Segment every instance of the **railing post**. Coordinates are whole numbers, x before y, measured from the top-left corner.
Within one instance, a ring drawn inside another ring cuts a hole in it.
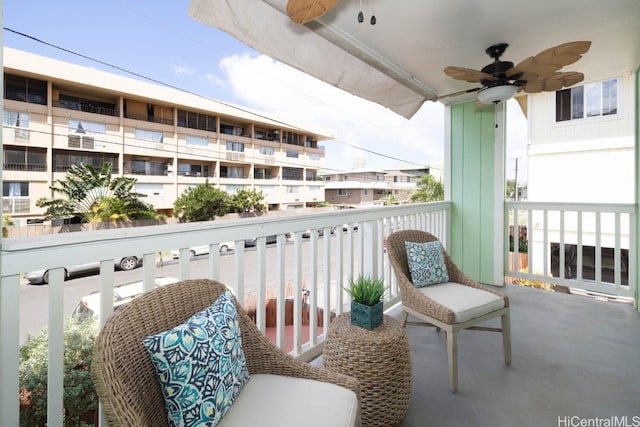
[[[0,289],[0,378],[2,378],[2,386],[0,386],[0,414],[2,414],[2,423],[11,426],[19,426],[19,377],[18,373],[19,363],[19,309],[20,303],[19,294],[19,275],[3,277]]]
[[[377,236],[378,229],[376,221],[366,221],[363,225],[363,235],[362,256],[363,274],[377,279],[379,269],[378,268],[378,250],[382,250],[379,247]]]

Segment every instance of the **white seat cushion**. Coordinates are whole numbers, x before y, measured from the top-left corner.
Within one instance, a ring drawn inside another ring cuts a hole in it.
[[[504,308],[504,299],[493,293],[457,283],[448,282],[420,288],[417,289],[426,296],[442,305],[447,307],[454,311],[456,323],[462,323],[490,312]]]
[[[221,420],[217,427],[243,426],[279,427],[294,426],[316,427],[339,426],[359,426],[359,408],[356,394],[352,391],[334,384],[306,379],[267,374],[252,374],[239,395],[234,401],[231,407]]]

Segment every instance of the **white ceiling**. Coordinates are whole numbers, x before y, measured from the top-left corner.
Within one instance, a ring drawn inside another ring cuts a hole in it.
[[[415,92],[424,101],[478,86],[445,76],[443,69],[450,65],[479,69],[493,61],[484,50],[495,43],[508,43],[509,47],[501,59],[517,63],[548,48],[570,41],[587,40],[592,42],[591,49],[576,63],[566,67],[561,71],[578,71],[585,74],[585,82],[616,76],[636,71],[640,65],[640,0],[517,0],[509,2],[502,0],[340,0],[337,6],[326,15],[301,27],[286,18],[286,0],[191,0],[190,12],[193,17],[228,32],[257,50],[358,95],[385,105],[410,118],[417,108],[401,106],[416,101],[403,95],[403,100],[393,101],[388,93],[375,93],[387,83],[372,81],[369,89],[356,75],[349,76],[350,65],[341,57],[333,57],[329,51],[337,46]],[[334,45],[320,44],[315,48],[308,29],[331,41]],[[467,96],[439,99],[446,104],[474,98],[472,94]],[[363,23],[356,22],[361,3],[365,19]],[[212,16],[225,7],[232,11],[224,15]],[[373,12],[376,17],[376,25],[368,23]],[[313,57],[301,62],[301,56]]]

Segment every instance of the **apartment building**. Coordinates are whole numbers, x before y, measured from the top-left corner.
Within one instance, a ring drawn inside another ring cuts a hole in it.
[[[403,203],[408,201],[411,194],[416,188],[417,182],[422,175],[431,173],[430,167],[418,168],[387,170],[375,170],[359,169],[346,172],[334,173],[320,173],[325,181],[325,201],[336,205],[353,206],[381,205],[391,202]]]
[[[42,221],[44,211],[36,206],[37,199],[54,196],[49,188],[55,180],[64,178],[71,165],[85,162],[99,168],[106,162],[111,162],[113,175],[137,178],[136,191],[147,195],[146,200],[161,212],[171,215],[174,200],[188,188],[210,181],[229,194],[243,188],[263,191],[270,210],[311,207],[324,200],[324,181],[316,179],[318,172],[325,164],[324,148],[317,143],[330,138],[328,131],[304,129],[245,109],[162,86],[5,47],[4,54],[3,177],[3,214],[8,214],[18,226]]]

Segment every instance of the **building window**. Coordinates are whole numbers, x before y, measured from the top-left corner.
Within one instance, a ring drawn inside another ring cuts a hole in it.
[[[615,115],[618,113],[618,99],[617,95],[619,83],[617,79],[603,81],[592,83],[581,86],[566,89],[556,92],[556,122],[573,120],[596,117]]]
[[[3,169],[10,171],[46,171],[46,148],[29,147],[13,146],[3,145]]]
[[[244,185],[225,185],[225,190],[228,194],[232,195],[237,193],[237,191],[244,189]]]
[[[3,116],[3,125],[6,127],[10,127],[23,128],[28,129],[30,120],[30,113],[17,111],[5,110]]]
[[[117,116],[118,114],[115,104],[78,97],[61,94],[60,93],[58,106],[67,109],[92,113],[111,116]]]
[[[297,186],[286,186],[286,193],[290,194],[294,194],[299,192],[299,187]]]
[[[256,168],[254,170],[254,178],[257,179],[271,179],[272,177],[272,170],[270,169]]]
[[[306,172],[305,176],[307,181],[315,181],[317,176],[316,171],[306,171]]]
[[[226,149],[227,151],[244,152],[244,143],[237,142],[231,141],[226,141]]]
[[[282,178],[285,180],[303,180],[303,169],[299,168],[282,167]]]
[[[69,119],[68,124],[68,130],[69,134],[68,139],[68,147],[73,148],[94,149],[95,139],[96,134],[106,134],[106,124],[102,123],[95,123],[86,121],[82,121],[74,119]]]
[[[144,175],[167,176],[167,162],[150,161],[136,160],[131,160],[131,174]]]
[[[314,161],[322,159],[319,153],[310,153],[309,156],[310,160],[314,160]]]
[[[351,194],[345,189],[338,189],[337,192],[339,196],[348,196]]]
[[[8,181],[3,183],[3,197],[29,197],[29,182],[14,182]]]
[[[220,169],[220,177],[223,178],[244,178],[244,171],[243,167],[239,167],[221,166]]]
[[[369,189],[364,189],[364,196],[368,196],[369,194]]]
[[[221,124],[220,127],[220,133],[231,135],[242,136],[244,132],[244,131],[243,127],[226,124]]]
[[[217,132],[217,118],[214,116],[183,110],[178,110],[178,127],[184,127],[194,129],[204,130],[213,132]]]
[[[26,102],[43,105],[47,105],[47,82],[45,81],[9,74],[4,74],[4,99]]]
[[[29,182],[15,182],[5,181],[3,184],[3,197],[2,210],[4,214],[25,213],[30,211],[29,186]]]
[[[190,164],[184,163],[179,163],[178,168],[178,175],[183,176],[208,177],[209,177],[209,165]]]
[[[282,142],[288,144],[297,145],[301,145],[299,142],[299,134],[292,132],[284,131],[283,134],[283,138]]]
[[[203,137],[187,135],[186,138],[186,145],[195,146],[208,146],[208,139],[207,137]]]
[[[259,146],[259,153],[262,155],[274,155],[275,153],[274,147]]]
[[[291,158],[299,158],[299,152],[290,150],[287,150],[286,153],[286,157]]]
[[[98,170],[108,161],[111,165],[111,169],[112,173],[118,173],[118,160],[119,158],[117,154],[97,152],[85,152],[61,150],[54,150],[52,162],[54,163],[52,167],[54,172],[67,172],[72,165],[79,165],[82,163],[86,163],[91,165]]]
[[[136,128],[134,135],[136,139],[160,143],[164,142],[163,141],[163,131],[156,131],[144,129]]]

